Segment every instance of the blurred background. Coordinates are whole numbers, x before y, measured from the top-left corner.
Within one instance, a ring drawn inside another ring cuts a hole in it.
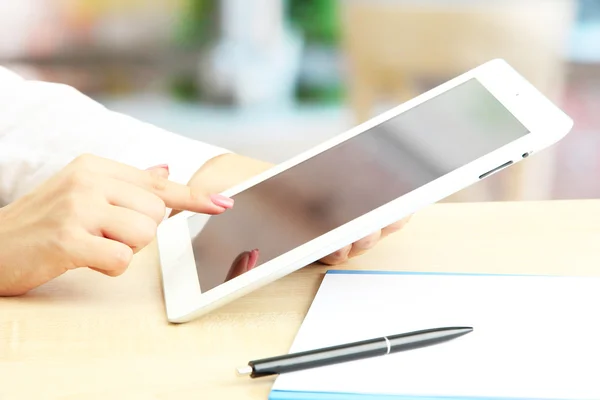
[[[110,108],[184,135],[229,148],[237,152],[274,162],[281,162],[375,115],[492,58],[504,58],[576,120],[574,130],[560,144],[446,200],[455,201],[600,198],[600,0],[208,0],[4,0],[0,2],[0,63],[29,78],[70,84]]]

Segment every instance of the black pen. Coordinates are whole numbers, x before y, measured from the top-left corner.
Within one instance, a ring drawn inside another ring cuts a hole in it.
[[[238,375],[247,376],[255,378],[302,370],[378,356],[430,346],[454,339],[473,331],[473,327],[445,327],[416,331],[340,345],[280,356],[251,361],[245,366],[237,369]]]

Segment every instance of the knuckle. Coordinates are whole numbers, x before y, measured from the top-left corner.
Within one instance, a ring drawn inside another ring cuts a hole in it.
[[[80,240],[79,234],[75,228],[67,225],[63,225],[56,228],[53,232],[53,246],[55,253],[64,256],[70,256],[70,250],[74,244],[76,244]],[[74,267],[81,266],[79,260],[71,260]],[[70,259],[72,257],[66,257]]]
[[[77,220],[82,216],[82,208],[83,208],[81,199],[81,195],[76,192],[68,192],[63,198],[61,206],[61,211],[67,215],[67,217],[71,217]]]
[[[110,272],[110,276],[116,277],[122,275],[126,271],[130,264],[132,257],[132,251],[125,249],[124,250],[116,251],[114,252],[112,262],[112,267],[109,272]]]
[[[74,229],[69,226],[62,226],[54,230],[54,236],[57,242],[61,247],[65,247],[65,245],[69,243],[73,243],[76,239],[76,234]]]
[[[117,276],[123,274],[129,266],[133,257],[133,253],[131,249],[127,246],[123,245],[115,249],[112,254],[111,267],[110,271],[113,276]]]
[[[167,179],[157,174],[149,174],[150,176],[150,184],[153,190],[160,192],[164,191],[166,189],[167,183]]]
[[[67,176],[66,181],[67,187],[73,190],[78,190],[87,189],[93,187],[93,178],[91,174],[87,170],[81,169],[75,169]]]

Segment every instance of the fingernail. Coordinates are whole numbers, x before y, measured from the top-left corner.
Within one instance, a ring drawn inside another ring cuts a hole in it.
[[[169,172],[169,166],[166,164],[161,164],[154,166],[146,169],[148,170],[159,169],[159,168],[164,169],[168,172]]]
[[[248,270],[249,270],[253,269],[256,265],[258,261],[259,250],[257,249],[255,249],[250,252],[250,253],[248,261]]]
[[[228,197],[219,194],[215,194],[210,196],[210,197],[214,204],[225,208],[232,208],[234,204],[234,200]]]

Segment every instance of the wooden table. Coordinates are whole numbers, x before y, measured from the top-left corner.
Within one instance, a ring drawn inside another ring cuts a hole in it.
[[[325,266],[310,266],[276,282],[199,320],[184,325],[171,325],[166,322],[163,308],[155,246],[141,252],[128,272],[119,278],[108,278],[88,270],[70,273],[24,297],[0,299],[0,399],[145,399],[266,399],[272,383],[271,379],[253,381],[236,377],[233,369],[248,360],[287,352],[326,270]],[[438,204],[418,213],[403,231],[386,239],[370,252],[337,268],[433,271],[600,275],[600,200],[533,203]]]

